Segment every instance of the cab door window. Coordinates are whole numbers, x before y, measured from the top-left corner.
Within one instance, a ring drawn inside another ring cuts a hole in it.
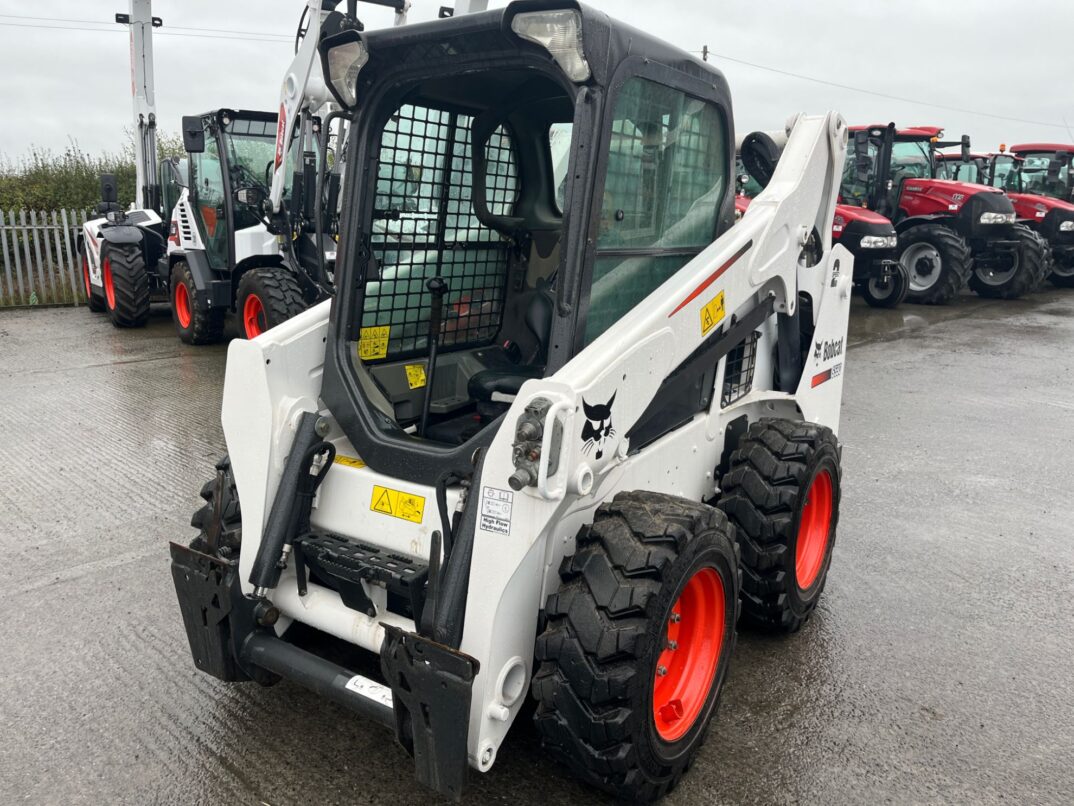
[[[226,267],[228,259],[228,232],[224,188],[223,168],[215,135],[207,129],[204,152],[190,155],[192,184],[190,190],[195,214],[211,265],[215,268]]]
[[[631,78],[623,86],[615,102],[590,299],[583,340],[587,345],[679,270],[714,239],[721,200],[728,186],[728,160],[725,119],[718,107],[647,79]]]

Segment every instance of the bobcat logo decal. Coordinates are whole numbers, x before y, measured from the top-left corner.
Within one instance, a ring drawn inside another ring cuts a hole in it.
[[[816,342],[814,352],[814,361],[819,361],[822,353],[823,342]]]
[[[582,453],[587,454],[595,448],[594,458],[598,460],[602,458],[608,439],[615,435],[615,430],[612,426],[612,407],[617,393],[613,394],[606,404],[592,405],[583,399],[583,408],[586,419],[582,429],[581,436],[583,443]]]

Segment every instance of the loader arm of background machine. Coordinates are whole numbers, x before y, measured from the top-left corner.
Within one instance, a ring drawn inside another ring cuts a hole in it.
[[[307,0],[308,26],[292,61],[285,74],[281,89],[274,162],[269,201],[272,215],[279,215],[282,211],[282,199],[286,184],[286,156],[301,112],[304,107],[317,108],[331,99],[320,73],[318,44],[324,19],[332,10],[322,11],[325,4],[320,0]]]
[[[342,0],[307,0],[305,13],[308,24],[294,57],[285,74],[281,90],[275,153],[269,201],[272,217],[282,214],[282,200],[287,180],[286,173],[287,153],[302,111],[314,112],[333,100],[325,84],[321,70],[318,46],[325,21]],[[392,8],[395,12],[394,25],[404,24],[411,0],[365,0],[373,4]],[[347,0],[347,15],[356,21],[356,0]]]

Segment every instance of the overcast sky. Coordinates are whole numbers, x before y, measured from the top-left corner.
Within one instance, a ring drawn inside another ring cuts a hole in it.
[[[852,123],[896,121],[902,125],[943,125],[952,139],[964,132],[971,134],[975,148],[993,150],[999,142],[1074,141],[1074,3],[1069,0],[1007,1],[985,0],[859,0],[855,2],[771,0],[592,0],[591,4],[690,51],[708,44],[731,85],[738,133],[779,126],[792,112],[837,109]],[[20,158],[32,144],[61,149],[72,139],[89,152],[118,147],[131,123],[127,29],[112,22],[115,11],[127,11],[127,0],[0,0],[0,106],[5,112],[0,137],[0,155]],[[278,106],[279,83],[293,52],[291,43],[303,0],[155,0],[154,13],[165,21],[154,41],[158,116],[163,129],[178,132],[180,116],[223,106],[271,110]],[[368,28],[391,24],[391,12],[365,5],[360,13]],[[411,21],[432,18],[445,0],[414,0]],[[771,71],[785,71],[910,100],[894,100]],[[264,41],[240,41],[191,27],[264,36]],[[766,70],[730,61],[723,56],[773,69]],[[95,31],[86,21],[109,23]]]

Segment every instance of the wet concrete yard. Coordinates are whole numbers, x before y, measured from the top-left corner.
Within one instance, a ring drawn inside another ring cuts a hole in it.
[[[986,302],[967,296],[952,308],[875,312],[854,301],[843,412],[844,486],[839,536],[826,592],[815,617],[795,637],[773,638],[742,632],[718,717],[697,763],[667,803],[1069,803],[1074,785],[1074,326],[1074,292],[1046,291],[1022,302]],[[82,308],[0,313],[0,803],[274,804],[422,803],[432,799],[412,781],[412,763],[388,733],[294,686],[228,686],[194,671],[169,574],[167,541],[193,537],[188,525],[200,488],[224,448],[218,414],[226,348],[181,346],[163,310],[144,331],[123,332]],[[602,802],[542,754],[530,726],[517,724],[490,774],[472,774],[466,803]]]

